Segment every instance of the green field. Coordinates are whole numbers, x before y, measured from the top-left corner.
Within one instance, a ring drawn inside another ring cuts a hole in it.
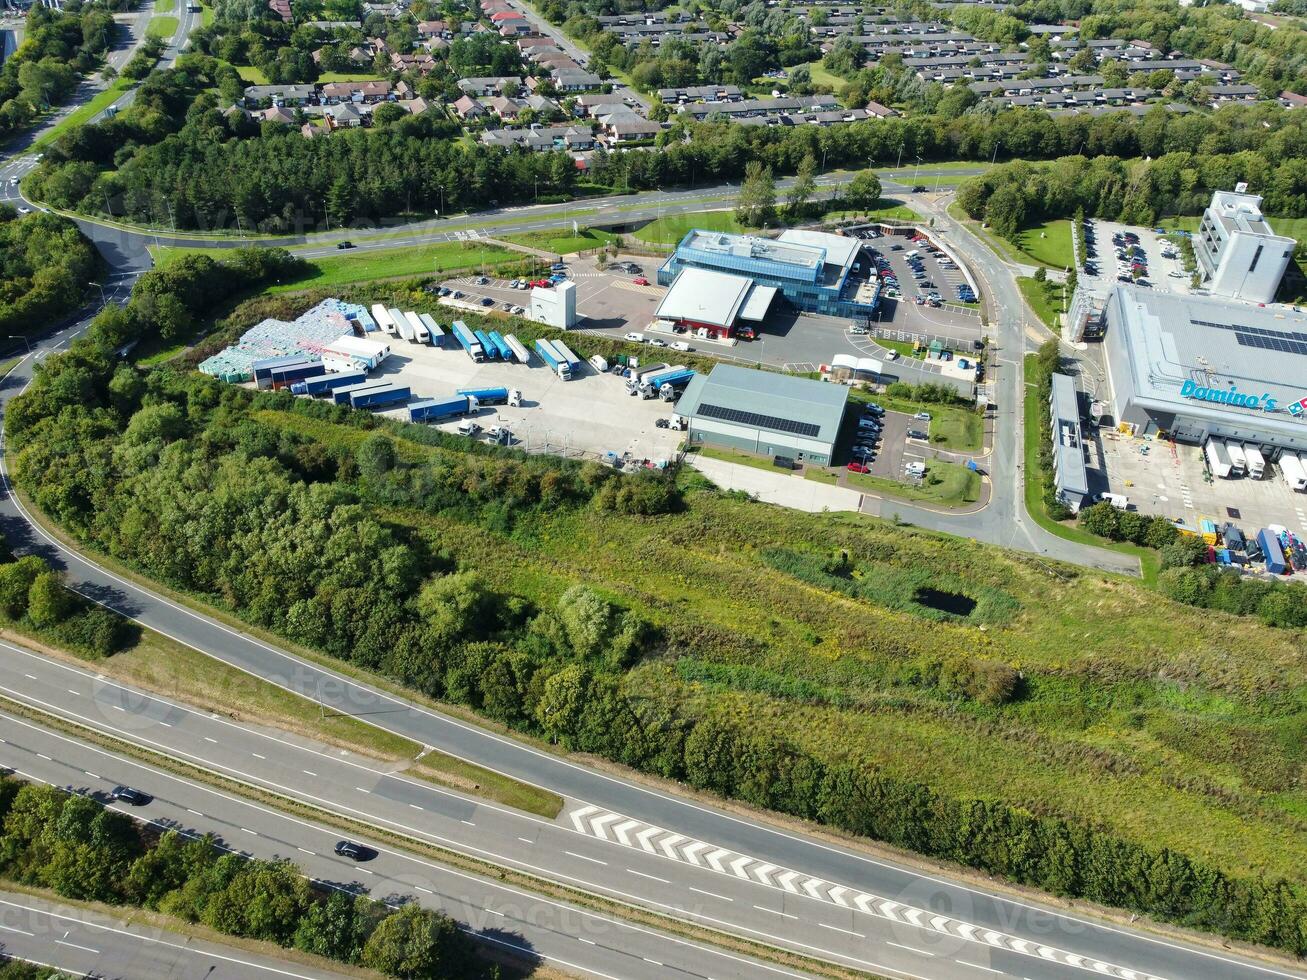
[[[817,85],[829,85],[833,93],[838,93],[847,82],[824,67],[820,59],[806,63],[810,70],[812,82]],[[766,87],[769,91],[777,80],[762,78],[754,80],[757,85]]]
[[[577,235],[565,230],[532,232],[503,236],[503,240],[522,244],[531,247],[564,255],[597,248],[617,239],[616,235],[596,229],[584,228]]]
[[[685,213],[663,216],[636,230],[633,234],[635,238],[651,243],[669,245],[676,245],[689,230],[696,228],[713,231],[734,232],[738,233],[748,230],[742,227],[736,219],[733,210],[723,210]]]
[[[238,73],[241,79],[252,84],[260,85],[264,85],[268,84],[268,80],[264,72],[259,68],[252,66],[235,66]]]
[[[147,36],[156,37],[169,41],[176,33],[180,25],[179,19],[174,16],[156,16],[151,18],[147,25],[146,32]]]
[[[824,218],[828,220],[839,220],[849,218],[879,218],[894,219],[906,221],[922,221],[921,216],[914,210],[895,198],[882,198],[877,202],[876,206],[868,210],[853,211],[849,210],[843,210],[827,212]]]
[[[496,246],[454,242],[389,249],[350,250],[309,260],[312,272],[296,281],[273,286],[269,291],[274,293],[343,285],[380,279],[428,275],[459,269],[478,269],[519,262],[523,256]],[[210,249],[161,247],[150,249],[157,265],[164,266],[185,254],[214,254]]]
[[[1063,271],[1074,264],[1072,238],[1072,222],[1067,219],[1057,219],[1023,229],[1018,236],[1017,245],[1033,262]]]
[[[171,14],[176,8],[176,0],[155,0],[153,11],[154,14]]]
[[[39,150],[50,144],[65,132],[84,124],[116,100],[135,83],[131,80],[119,77],[109,87],[95,96],[89,101],[64,117],[54,126],[40,136],[33,144],[32,148]]]
[[[962,506],[978,501],[981,484],[978,474],[958,464],[930,460],[925,478],[919,483],[907,483],[869,474],[847,473],[846,484],[855,489],[950,507]]]
[[[1017,277],[1017,284],[1023,296],[1043,323],[1053,332],[1060,332],[1060,315],[1062,311],[1061,290],[1060,285],[1055,295],[1051,295],[1051,289],[1045,287],[1049,284],[1040,282],[1030,277]]]

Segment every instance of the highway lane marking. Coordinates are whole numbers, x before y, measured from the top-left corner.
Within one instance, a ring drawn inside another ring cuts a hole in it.
[[[111,705],[116,710],[125,712],[126,710],[125,708],[119,705]]]
[[[626,869],[628,873],[659,882],[661,883],[670,884],[670,880],[661,878],[656,876],[644,873],[637,870],[628,868]]]
[[[656,966],[662,967],[665,965],[660,962],[647,957],[641,957],[646,962]]]
[[[75,696],[81,696],[80,692],[78,692],[72,689],[67,689],[68,693],[69,693]]]
[[[317,773],[307,770],[302,770],[303,773],[312,777],[317,777]]]
[[[54,761],[51,757],[42,753],[39,752],[35,753],[38,757],[47,761]]]
[[[28,936],[34,936],[35,934],[31,932],[15,927],[0,925],[0,930],[10,932],[16,933]]]
[[[414,809],[423,810],[424,808],[417,804],[413,803],[409,803],[408,806]]]
[[[466,825],[475,827],[477,825],[473,822],[468,820],[461,820],[462,823]]]
[[[101,954],[100,950],[64,940],[60,938],[59,940],[55,940],[56,944],[62,945],[91,953],[97,955]]]
[[[505,917],[505,914],[501,912],[494,909],[488,908],[483,908],[483,911],[489,914],[494,915],[501,917]]]
[[[753,908],[757,910],[767,912],[793,920],[797,920],[799,916],[760,906],[754,905]]]
[[[519,836],[517,839],[522,842],[533,845],[534,841],[528,838],[522,837]]]
[[[23,675],[28,679],[35,681],[39,679],[34,675],[28,674]]]
[[[204,814],[199,811],[189,808],[187,808],[187,812],[204,818]]]
[[[88,770],[83,770],[84,774],[92,778],[97,779],[101,779],[104,778],[95,773]]]
[[[733,898],[699,889],[691,886],[688,890],[693,892],[717,899],[729,902],[734,902]]]
[[[315,852],[305,848],[297,846],[297,850],[312,856],[316,856]]]
[[[204,740],[213,744],[217,744],[217,740],[213,738],[208,736],[204,736]]]
[[[607,862],[570,851],[565,851],[564,853],[570,856],[597,864],[607,866]]]
[[[423,892],[427,894],[434,894],[433,890],[420,886],[414,886],[417,891]]]
[[[260,836],[257,832],[247,828],[241,827],[240,830],[245,833],[255,836]]]
[[[578,940],[583,943],[593,946],[597,945],[594,941],[578,936]]]
[[[251,755],[255,758],[266,761],[266,756],[256,753],[252,752]]]
[[[831,925],[824,923],[817,923],[821,927],[829,930],[847,934],[859,938],[866,938],[865,935],[854,931]]]
[[[931,952],[891,941],[886,941],[887,945],[892,946],[932,958],[935,954]]]
[[[961,960],[954,960],[957,964],[995,974],[1004,975],[1003,971]]]
[[[370,790],[360,787],[355,787],[356,791],[366,794],[370,794],[371,792]]]

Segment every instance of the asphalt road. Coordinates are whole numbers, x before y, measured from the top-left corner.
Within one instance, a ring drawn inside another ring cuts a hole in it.
[[[66,974],[90,977],[133,977],[180,980],[344,980],[346,975],[249,951],[229,947],[26,894],[0,890],[0,951],[7,957],[58,968]]]

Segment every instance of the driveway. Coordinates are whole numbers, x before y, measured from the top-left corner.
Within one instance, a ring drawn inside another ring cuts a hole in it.
[[[799,475],[768,471],[757,468],[704,457],[696,453],[687,455],[686,459],[693,467],[723,489],[744,491],[760,501],[809,512],[838,511],[859,511],[863,494],[853,490],[806,479]]]

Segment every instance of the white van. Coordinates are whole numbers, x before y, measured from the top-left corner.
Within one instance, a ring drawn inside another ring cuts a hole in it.
[[[636,332],[629,332],[624,335],[625,340],[637,343],[645,343],[645,337],[642,333]]]
[[[692,349],[688,343],[683,341],[675,341],[670,344],[671,349],[683,352],[690,352]]]

